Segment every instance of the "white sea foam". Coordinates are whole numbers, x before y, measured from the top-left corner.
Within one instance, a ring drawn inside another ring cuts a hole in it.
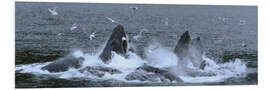
[[[176,55],[172,52],[167,49],[166,49],[159,44],[152,44],[154,45],[150,45],[148,48],[147,47],[145,51],[148,51],[146,52],[145,53],[147,57],[146,58],[148,59],[146,59],[149,63],[149,65],[157,67],[162,67],[160,68],[167,67],[176,66],[178,62],[177,59]]]
[[[218,82],[222,81],[227,78],[232,77],[240,76],[245,74],[247,68],[245,63],[240,59],[235,59],[230,62],[217,64],[215,61],[210,59],[211,58],[203,57],[203,58],[207,63],[207,65],[204,70],[195,69],[190,67],[192,67],[192,65],[188,65],[191,66],[186,68],[180,68],[176,66],[180,66],[182,65],[177,65],[178,61],[176,55],[171,51],[159,45],[154,45],[156,46],[149,46],[149,47],[145,49],[145,51],[150,50],[153,52],[147,52],[146,55],[146,59],[143,59],[138,56],[134,53],[130,52],[128,52],[129,58],[125,58],[113,52],[113,58],[112,58],[110,63],[109,64],[105,64],[98,58],[99,54],[93,54],[83,53],[82,51],[78,50],[75,51],[71,54],[76,57],[82,57],[86,59],[83,63],[82,68],[86,67],[87,66],[98,66],[111,67],[111,68],[120,70],[123,73],[119,74],[105,74],[105,76],[99,79],[113,79],[126,81],[125,76],[131,72],[133,72],[137,67],[141,66],[145,63],[152,66],[162,68],[174,68],[174,70],[176,70],[181,73],[189,73],[191,72],[196,74],[195,76],[191,76],[180,74],[178,74],[179,77],[184,80],[184,82],[196,83],[203,82]],[[45,70],[41,70],[41,68],[51,63],[52,62],[47,62],[45,63],[39,63],[20,65],[16,65],[16,71],[18,71],[21,73],[44,74],[52,75],[57,76],[60,78],[72,78],[76,77],[83,78],[97,78],[99,77],[94,77],[90,75],[87,73],[83,73],[79,72],[79,69],[70,68],[68,71],[56,73],[51,73]],[[199,75],[203,73],[207,75]]]
[[[202,75],[197,77],[189,76],[179,76],[186,82],[194,83],[203,82],[219,82],[223,81],[228,78],[233,77],[243,77],[247,74],[246,73],[247,68],[245,63],[244,63],[239,59],[235,59],[235,60],[230,62],[217,64],[212,60],[208,58],[207,60],[208,64],[202,72],[207,75]]]

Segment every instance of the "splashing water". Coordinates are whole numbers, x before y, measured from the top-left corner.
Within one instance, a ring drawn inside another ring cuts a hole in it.
[[[149,65],[156,67],[161,67],[159,68],[167,67],[176,66],[178,62],[177,59],[176,55],[172,52],[167,49],[166,49],[159,44],[157,43],[152,45],[151,45],[148,47],[147,47],[145,51],[148,51],[145,53],[147,57],[146,59],[149,63]]]
[[[194,83],[205,82],[219,82],[223,81],[228,78],[233,77],[245,77],[247,68],[246,63],[242,62],[242,60],[238,58],[235,59],[230,62],[224,63],[217,63],[213,60],[209,58],[207,58],[204,54],[202,58],[207,62],[206,68],[205,66],[204,70],[195,68],[189,60],[187,58],[188,64],[189,65],[177,65],[178,61],[178,59],[175,54],[167,49],[166,49],[159,44],[153,44],[155,45],[151,45],[144,51],[150,51],[152,52],[147,52],[145,53],[147,57],[148,64],[155,67],[166,68],[170,68],[170,71],[176,74],[182,79],[184,80],[184,82]],[[191,75],[186,75],[188,73]],[[182,66],[186,66],[187,67],[182,67]]]
[[[194,83],[203,82],[221,82],[228,78],[233,77],[245,77],[246,73],[246,68],[247,70],[246,64],[239,59],[238,58],[233,61],[225,63],[216,64],[218,63],[216,63],[212,60],[208,58],[204,57],[204,59],[208,64],[205,68],[204,70],[198,70],[201,74],[202,75],[198,74],[199,76],[196,77],[192,76],[178,76],[180,77],[186,82]]]
[[[188,67],[184,68],[177,67],[182,65],[177,65],[178,63],[178,59],[174,53],[163,47],[159,45],[150,46],[144,50],[147,51],[152,51],[150,52],[146,52],[146,59],[143,59],[138,56],[134,53],[130,52],[128,52],[129,58],[125,58],[120,55],[119,55],[114,52],[112,52],[114,57],[112,58],[110,63],[109,64],[105,64],[100,60],[99,59],[99,54],[94,54],[96,55],[85,53],[79,50],[73,52],[72,55],[75,57],[81,57],[85,58],[85,60],[82,65],[82,67],[78,69],[72,68],[71,67],[68,71],[55,73],[51,73],[45,70],[41,70],[41,68],[53,62],[39,63],[20,65],[16,65],[16,71],[19,71],[21,73],[27,73],[38,74],[40,75],[45,74],[55,76],[59,78],[67,78],[65,79],[74,78],[90,78],[109,79],[113,79],[125,81],[130,82],[135,82],[133,81],[129,81],[125,80],[125,76],[130,73],[134,71],[137,67],[141,66],[145,63],[152,66],[160,68],[170,68],[170,71],[176,71],[182,73],[192,73],[195,75],[185,75],[177,73],[176,74],[185,82],[193,83],[204,82],[220,82],[230,77],[240,77],[245,75],[247,67],[246,68],[246,63],[243,63],[241,59],[238,59],[238,58],[233,61],[225,63],[216,63],[215,61],[208,58],[204,56],[203,58],[207,63],[207,64],[204,70],[193,68]],[[79,69],[83,68],[89,66],[99,66],[108,67],[119,70],[123,73],[117,74],[110,74],[106,73],[102,78],[98,77],[94,77],[86,73],[83,73],[79,72]]]

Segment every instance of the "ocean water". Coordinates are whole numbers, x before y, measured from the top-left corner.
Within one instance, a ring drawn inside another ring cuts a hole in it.
[[[15,5],[15,66],[15,88],[35,88],[58,87],[115,87],[138,86],[165,86],[222,85],[257,85],[257,63],[258,61],[257,56],[258,37],[257,28],[257,6],[224,6],[180,5],[166,5],[134,4],[106,4],[84,3],[50,3],[16,2]],[[123,78],[125,75],[133,71],[136,67],[140,66],[144,63],[160,68],[174,66],[177,62],[177,58],[172,52],[180,36],[184,31],[189,31],[192,38],[200,37],[205,48],[206,55],[203,58],[212,64],[206,67],[205,72],[210,72],[218,75],[212,76],[189,76],[177,75],[185,82],[177,83],[148,82],[134,81],[128,81]],[[68,71],[59,73],[51,73],[41,70],[40,68],[58,59],[71,54],[76,57],[81,56],[87,59],[82,66],[103,66],[116,68],[124,72],[123,74],[111,75],[106,75],[102,78],[93,77],[85,74],[79,73],[77,69],[69,69]],[[110,22],[106,17],[115,20],[123,25],[127,34],[132,42],[131,45],[135,46],[135,53],[130,52],[131,58],[126,59],[116,54],[110,64],[103,64],[97,57],[102,50],[113,29],[117,24]],[[52,15],[47,9],[57,8],[58,15]],[[95,36],[92,40],[88,37],[95,31]],[[134,38],[142,31],[143,31],[138,39]],[[138,7],[137,11],[129,7]],[[71,29],[74,25],[78,28]]]

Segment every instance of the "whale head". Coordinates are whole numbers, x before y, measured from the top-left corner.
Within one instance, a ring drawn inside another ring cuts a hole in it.
[[[184,31],[184,35],[183,33],[179,40],[174,50],[174,52],[178,57],[182,57],[187,55],[188,54],[188,50],[191,39],[188,31],[186,31],[185,33]]]
[[[174,52],[178,58],[179,60],[178,64],[181,65],[188,65],[186,64],[190,63],[195,67],[202,69],[204,68],[204,65],[201,65],[205,63],[202,57],[203,57],[204,53],[203,45],[202,45],[200,37],[198,37],[193,39],[192,40],[188,31],[187,31],[183,33],[180,38],[174,50]]]
[[[107,42],[106,46],[105,47],[99,57],[104,63],[108,63],[108,62],[112,57],[112,51],[116,53],[125,57],[126,57],[126,54],[128,50],[128,38],[126,34],[123,26],[121,25],[117,25],[113,30],[111,35]]]

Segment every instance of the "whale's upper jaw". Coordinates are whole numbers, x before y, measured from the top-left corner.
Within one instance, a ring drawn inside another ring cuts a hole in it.
[[[126,56],[127,51],[128,49],[128,45],[127,36],[125,32],[124,27],[121,25],[117,25],[113,30],[113,31],[105,47],[99,57],[104,63],[108,63],[108,62],[112,57],[112,51],[120,55],[125,56]]]
[[[184,32],[184,33],[181,37],[178,43],[182,43],[185,44],[190,42],[191,40],[190,35],[188,31]]]
[[[191,39],[188,31],[187,31],[183,34],[182,35],[179,40],[174,50],[174,53],[179,57],[183,57],[181,56],[187,54],[189,46],[189,44],[191,41]]]

